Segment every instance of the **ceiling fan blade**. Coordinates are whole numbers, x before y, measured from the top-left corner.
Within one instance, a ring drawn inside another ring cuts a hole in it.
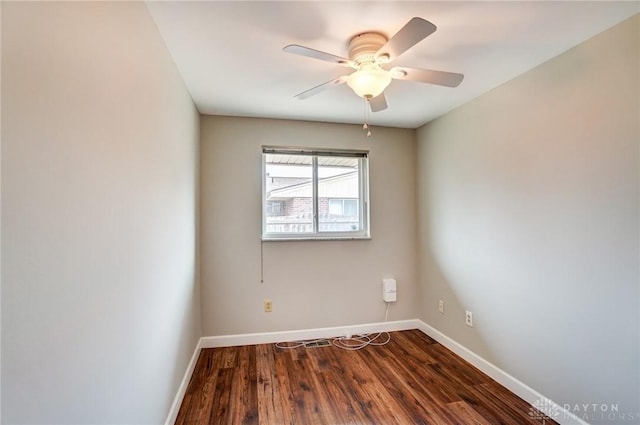
[[[378,57],[385,55],[389,57],[389,61],[396,59],[396,58],[432,33],[436,31],[437,27],[428,21],[418,17],[414,17],[381,47],[375,55]]]
[[[331,87],[345,83],[347,80],[348,75],[344,75],[314,87],[298,94],[293,97],[302,100],[306,99]]]
[[[418,69],[403,67],[395,67],[390,70],[391,74],[394,79],[407,80],[452,87],[456,87],[461,83],[464,78],[463,74],[442,71]]]
[[[386,100],[384,93],[381,93],[381,94],[369,100],[369,105],[371,109],[372,112],[378,112],[387,109],[387,105]]]
[[[283,48],[283,51],[294,54],[313,58],[342,65],[342,66],[353,67],[353,62],[349,59],[338,56],[306,47],[294,44],[288,45]]]

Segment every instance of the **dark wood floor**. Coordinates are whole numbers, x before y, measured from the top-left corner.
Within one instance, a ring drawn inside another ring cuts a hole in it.
[[[210,349],[202,349],[175,424],[342,425],[441,424],[460,425],[535,424],[543,421],[530,411],[530,405],[420,331],[392,332],[390,343],[384,346],[370,346],[358,351],[347,351],[332,347],[281,350],[270,344]],[[548,418],[545,424],[556,424]]]

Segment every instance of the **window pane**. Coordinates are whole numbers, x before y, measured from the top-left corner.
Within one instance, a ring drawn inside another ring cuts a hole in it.
[[[354,199],[347,199],[349,200],[344,200],[343,207],[345,217],[346,216],[351,217],[358,218],[359,214],[358,213],[358,201]]]
[[[358,209],[360,195],[359,190],[360,186],[359,177],[359,158],[331,157],[318,157],[318,200],[319,232],[351,232],[361,230]]]
[[[269,216],[280,216],[284,215],[284,201],[279,201],[269,200],[271,201],[267,201],[266,208],[266,215]]]
[[[343,214],[343,204],[342,200],[334,199],[329,199],[329,215],[332,216],[339,216]]]
[[[312,157],[304,155],[265,154],[265,188],[266,194],[265,217],[267,233],[313,233],[312,170]]]

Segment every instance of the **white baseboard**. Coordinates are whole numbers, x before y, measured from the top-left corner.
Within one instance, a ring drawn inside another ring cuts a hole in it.
[[[590,425],[583,420],[504,371],[465,347],[419,319],[332,327],[287,331],[201,337],[195,349],[168,415],[165,425],[170,425],[174,424],[200,352],[204,348],[210,348],[260,344],[336,337],[348,334],[354,335],[387,331],[397,331],[413,329],[417,329],[434,339],[530,404],[545,402],[547,406],[551,406],[552,412],[559,412],[555,420],[562,425]]]
[[[396,331],[412,329],[417,329],[420,321],[414,320],[396,321],[332,327],[301,330],[285,331],[245,334],[205,337],[201,338],[201,344],[202,348],[209,348],[271,343],[313,339],[322,338],[329,338],[341,336],[348,334],[354,335],[384,331]]]
[[[541,403],[545,407],[545,411],[557,413],[557,415],[550,415],[554,420],[562,425],[590,425],[571,412],[565,409],[556,403],[496,366],[424,322],[420,320],[416,320],[419,324],[417,328],[477,368],[509,390],[530,404]]]
[[[194,350],[194,352],[188,365],[171,407],[164,425],[174,425],[185,394],[192,375],[194,370],[202,347],[201,346],[202,338],[200,338]]]

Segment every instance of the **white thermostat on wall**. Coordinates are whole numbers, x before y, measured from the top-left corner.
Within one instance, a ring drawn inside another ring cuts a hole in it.
[[[397,292],[396,280],[391,278],[386,278],[382,280],[383,284],[383,301],[388,302],[396,302]]]

